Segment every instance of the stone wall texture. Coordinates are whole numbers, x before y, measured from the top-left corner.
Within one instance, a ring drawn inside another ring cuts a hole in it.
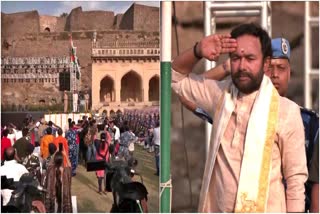
[[[67,17],[63,17],[49,16],[42,16],[44,15],[40,16],[40,32],[49,32],[45,29],[49,28],[50,32],[63,32],[65,27]]]
[[[8,36],[13,37],[19,37],[29,33],[38,33],[40,30],[39,15],[37,11],[32,11],[28,12],[22,12],[11,14],[7,14],[1,13],[1,28],[3,29],[1,32],[1,36],[4,37]]]
[[[100,30],[111,29],[113,28],[114,18],[114,12],[104,11],[82,11],[82,7],[79,7],[72,10],[67,19],[65,30],[66,31],[80,31],[91,30],[95,30],[99,31]]]
[[[159,8],[155,7],[152,7],[141,5],[134,3],[124,14],[120,25],[120,29],[140,30],[149,31],[158,31],[159,29],[159,22],[160,24],[159,15]]]

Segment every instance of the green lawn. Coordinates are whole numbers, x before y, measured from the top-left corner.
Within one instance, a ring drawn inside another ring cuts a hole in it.
[[[95,173],[96,172],[87,172],[84,166],[79,165],[77,169],[77,175],[72,178],[72,195],[77,197],[77,206],[78,212],[102,213],[109,212],[111,208],[113,202],[111,193],[103,194],[101,195],[97,193],[98,187],[97,179]],[[156,172],[155,166],[155,162],[154,153],[148,153],[142,146],[136,145],[135,146],[134,156],[138,159],[138,166],[136,170],[138,172],[142,175],[144,184],[148,191],[148,204],[149,212],[159,212],[159,177],[153,174]],[[141,180],[138,176],[135,180]]]

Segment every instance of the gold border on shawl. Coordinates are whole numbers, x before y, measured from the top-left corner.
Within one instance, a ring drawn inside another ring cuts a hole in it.
[[[272,96],[270,104],[268,122],[266,135],[266,139],[263,154],[263,158],[260,175],[259,182],[258,193],[257,204],[257,208],[256,212],[266,212],[266,204],[268,199],[268,195],[270,175],[270,170],[272,158],[272,149],[274,141],[274,136],[276,132],[276,128],[278,120],[279,95],[278,94],[275,88],[273,88],[272,92]]]

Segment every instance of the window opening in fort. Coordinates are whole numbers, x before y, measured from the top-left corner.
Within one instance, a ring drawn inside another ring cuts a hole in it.
[[[159,77],[160,76],[156,75],[152,77],[149,82],[149,101],[159,101]]]
[[[113,111],[115,110],[111,110],[110,113],[110,117],[112,118],[116,116],[115,112]]]
[[[121,116],[122,114],[121,110],[117,110],[116,114],[118,115],[116,116]]]
[[[114,88],[114,83],[113,79],[108,76],[107,76],[103,78],[100,83],[100,102],[113,102],[115,101]]]
[[[136,72],[132,71],[130,71],[130,72],[123,76],[121,80],[121,91],[120,95],[121,97],[121,101],[126,102],[141,102],[142,100],[142,82],[141,78]]]

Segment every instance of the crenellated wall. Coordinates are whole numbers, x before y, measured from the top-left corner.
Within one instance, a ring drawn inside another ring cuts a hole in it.
[[[124,14],[122,20],[121,19],[120,29],[140,30],[149,31],[158,31],[160,25],[159,24],[159,18],[160,20],[159,13],[159,8],[155,7],[152,7],[141,5],[135,3],[131,5],[131,6]]]
[[[72,10],[69,15],[66,22],[65,31],[71,31],[94,30],[101,31],[99,30],[113,29],[114,19],[114,12],[106,11],[82,11],[82,7],[79,7]]]
[[[60,32],[64,31],[65,26],[67,17],[46,16],[40,16],[40,32]]]
[[[31,33],[38,33],[40,30],[39,15],[37,11],[31,11],[27,12],[22,12],[10,14],[1,13],[1,35],[2,37],[6,37],[10,36],[15,38],[23,36],[26,34]]]

